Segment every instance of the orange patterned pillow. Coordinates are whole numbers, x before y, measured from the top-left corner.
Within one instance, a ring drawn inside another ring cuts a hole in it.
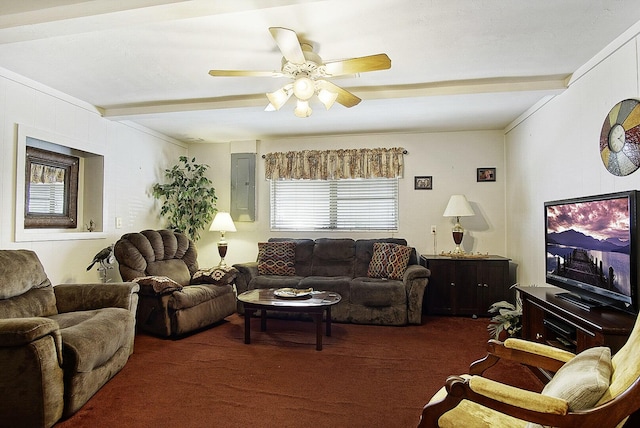
[[[295,276],[295,254],[296,242],[284,241],[282,242],[268,242],[258,243],[258,273],[261,275],[270,275]]]
[[[397,280],[402,280],[412,252],[412,248],[407,246],[391,243],[382,243],[376,242],[373,246],[373,255],[368,268],[368,276],[372,278],[385,278]]]

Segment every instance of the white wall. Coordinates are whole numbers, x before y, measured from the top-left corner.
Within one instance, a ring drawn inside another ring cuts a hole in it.
[[[97,270],[85,271],[94,254],[115,241],[124,233],[163,227],[164,223],[158,218],[159,205],[150,194],[151,185],[162,179],[163,171],[177,162],[178,156],[185,154],[211,166],[208,174],[216,188],[219,210],[230,210],[230,151],[239,144],[224,143],[183,145],[168,138],[134,126],[103,119],[95,108],[5,70],[0,70],[0,202],[0,249],[30,248],[37,252],[53,283],[99,281]],[[318,148],[323,149],[375,147],[403,147],[409,152],[405,157],[405,176],[400,185],[400,227],[395,236],[404,238],[422,254],[434,253],[434,240],[430,232],[430,225],[437,225],[436,252],[451,251],[454,247],[451,236],[452,219],[441,217],[450,196],[455,193],[465,193],[477,216],[460,219],[466,230],[463,246],[466,251],[505,255],[505,170],[503,133],[499,131],[480,132],[383,134],[274,139],[257,142],[257,218],[255,222],[236,224],[238,232],[226,234],[230,245],[226,261],[231,264],[256,259],[257,243],[272,236],[317,237],[351,237],[355,238],[386,237],[390,233],[347,232],[337,233],[271,233],[269,229],[269,186],[264,177],[264,162],[260,156],[269,152]],[[106,239],[14,242],[16,174],[23,174],[16,167],[16,123],[56,133],[85,142],[83,149],[105,153],[105,202],[107,211],[104,227]],[[220,235],[204,231],[198,245],[200,266],[212,266],[219,262],[216,245]],[[477,167],[497,167],[497,182],[481,183],[476,182]],[[433,190],[414,190],[414,176],[433,175]],[[123,228],[115,229],[115,217],[122,217]],[[119,275],[114,271],[110,273],[110,280],[119,280]]]
[[[90,272],[85,271],[94,255],[101,249],[116,241],[124,233],[162,227],[158,214],[158,206],[150,194],[151,185],[161,179],[162,171],[176,162],[178,157],[187,152],[186,146],[170,139],[146,130],[106,120],[91,106],[9,72],[0,68],[0,249],[26,248],[34,250],[41,260],[49,277],[54,284],[65,282],[99,282],[99,276],[95,266]],[[105,233],[102,239],[19,242],[14,241],[16,174],[25,174],[16,168],[17,123],[68,137],[83,142],[83,150],[105,153],[105,193],[106,215],[104,227]],[[115,229],[115,217],[122,217],[124,227]],[[119,274],[113,270],[109,276],[111,280],[119,280]]]
[[[506,134],[506,153],[507,175],[506,197],[507,203],[507,255],[519,264],[518,273],[520,283],[524,285],[545,285],[544,218],[543,205],[545,201],[598,194],[640,188],[640,170],[626,177],[618,177],[609,173],[602,163],[599,146],[600,131],[606,116],[613,106],[624,99],[640,97],[638,76],[640,71],[638,63],[638,38],[633,38],[608,55],[601,61],[593,61],[595,66],[582,75],[562,94],[554,98]]]
[[[309,149],[403,147],[409,152],[405,157],[405,174],[400,183],[400,223],[398,232],[392,235],[404,238],[422,254],[434,253],[433,237],[430,233],[430,225],[437,225],[437,252],[454,250],[451,234],[452,220],[442,216],[450,195],[456,193],[465,193],[477,216],[460,219],[466,231],[463,246],[466,251],[505,255],[505,214],[504,191],[505,185],[504,140],[502,131],[474,132],[385,134],[309,137],[264,140],[257,142],[257,213],[255,223],[236,223],[237,232],[225,234],[230,248],[226,260],[229,264],[257,259],[257,243],[273,236],[302,237],[351,237],[356,238],[389,237],[391,233],[351,232],[323,232],[271,233],[269,227],[269,183],[264,178],[264,161],[260,156],[270,152]],[[218,210],[229,210],[230,144],[193,144],[188,152],[200,162],[211,165],[209,177],[213,180],[218,198]],[[215,244],[219,238],[218,233],[204,233],[198,244],[200,264],[216,264],[219,260]],[[477,183],[475,170],[479,167],[497,167],[497,182]],[[433,190],[414,190],[414,176],[433,175]]]

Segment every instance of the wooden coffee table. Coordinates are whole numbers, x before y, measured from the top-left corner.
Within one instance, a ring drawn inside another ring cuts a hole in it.
[[[341,301],[341,297],[338,293],[325,291],[315,291],[310,296],[291,298],[284,298],[276,296],[274,293],[277,289],[255,289],[244,292],[238,295],[238,300],[244,304],[245,312],[245,343],[250,345],[250,323],[252,315],[257,311],[261,311],[261,331],[266,331],[267,310],[289,312],[307,313],[314,319],[316,327],[316,350],[322,350],[322,323],[323,313],[326,313],[326,336],[331,337],[331,307]]]

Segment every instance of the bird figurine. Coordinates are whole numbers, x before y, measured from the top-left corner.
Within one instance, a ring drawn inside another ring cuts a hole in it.
[[[114,246],[112,243],[110,246],[103,249],[98,252],[94,257],[91,263],[87,268],[88,272],[96,263],[100,263],[103,269],[106,269],[106,265],[113,263],[113,250]]]

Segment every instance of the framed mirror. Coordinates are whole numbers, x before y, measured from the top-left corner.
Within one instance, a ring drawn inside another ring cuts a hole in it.
[[[63,154],[33,147],[26,146],[25,181],[25,205],[24,228],[77,228],[78,183],[79,161],[78,157]]]

